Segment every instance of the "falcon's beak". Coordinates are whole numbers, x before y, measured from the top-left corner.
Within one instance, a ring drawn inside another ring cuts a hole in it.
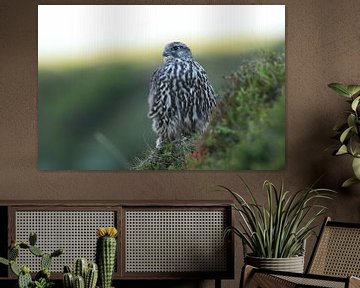
[[[169,56],[171,55],[166,51],[165,50],[162,54],[164,63],[168,62],[167,61],[167,59],[171,58]]]

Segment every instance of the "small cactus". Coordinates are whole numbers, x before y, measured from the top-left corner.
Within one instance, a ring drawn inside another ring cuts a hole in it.
[[[99,270],[99,280],[101,288],[110,288],[111,286],[112,276],[114,269],[116,254],[116,241],[117,231],[115,227],[109,227],[103,228],[97,228],[97,235],[100,237],[97,239],[96,254],[96,259]]]
[[[71,270],[69,266],[64,266],[63,280],[63,284],[64,288],[76,288],[80,287],[81,288],[84,284],[83,288],[95,288],[97,283],[98,275],[98,268],[96,264],[91,262],[88,264],[87,258],[78,258],[74,263],[74,270],[72,274]]]
[[[31,246],[35,246],[37,241],[37,234],[33,232],[31,232],[29,236],[29,243]]]
[[[29,250],[32,254],[36,256],[41,257],[43,256],[44,252],[41,251],[38,247],[34,246],[30,246],[29,249]]]
[[[89,263],[87,273],[86,271],[85,284],[85,288],[95,288],[96,286],[97,281],[98,277],[98,267],[96,263]]]
[[[73,288],[74,286],[74,277],[72,273],[66,272],[68,273],[64,273],[62,278],[63,282],[63,287],[66,288]]]
[[[30,273],[29,273],[30,271],[28,267],[27,266],[23,266],[21,269],[18,280],[18,284],[19,288],[28,288],[30,284],[31,282],[32,284],[32,279]]]
[[[49,269],[52,261],[52,258],[50,254],[46,253],[44,253],[41,258],[41,264],[40,262],[41,269]]]
[[[74,269],[74,273],[76,276],[80,276],[84,279],[85,279],[86,273],[88,266],[88,262],[86,258],[78,258],[75,262]]]
[[[59,256],[64,253],[63,249],[59,249],[50,254],[45,253],[36,246],[37,237],[35,233],[30,233],[29,240],[29,244],[23,242],[17,243],[12,239],[8,252],[8,259],[0,257],[0,263],[9,266],[12,271],[18,278],[18,284],[19,288],[40,287],[41,282],[45,285],[49,285],[53,282],[50,281],[50,273],[49,269],[51,264],[52,258]],[[21,268],[17,265],[16,260],[19,254],[19,249],[29,250],[29,252],[38,257],[41,257],[41,264],[40,262],[41,270],[35,275],[35,281],[33,281],[30,274],[30,270],[28,266],[22,266]]]
[[[13,260],[15,261],[19,254],[19,247],[17,244],[16,246],[8,251],[8,254],[9,260]]]
[[[77,275],[77,276],[74,277],[74,281],[73,282],[74,288],[85,288],[85,285],[84,280],[82,276]]]
[[[57,257],[64,253],[64,249],[59,249],[55,250],[55,251],[51,253],[51,257]]]
[[[63,273],[71,273],[71,268],[69,266],[65,265],[63,269]]]

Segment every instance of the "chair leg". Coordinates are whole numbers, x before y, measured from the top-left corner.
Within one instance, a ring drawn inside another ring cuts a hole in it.
[[[221,279],[220,278],[216,278],[215,281],[215,288],[221,288]]]
[[[240,281],[239,288],[245,288],[249,285],[251,278],[251,277],[253,273],[254,267],[253,267],[249,265],[244,265],[244,267],[242,269],[241,277]]]

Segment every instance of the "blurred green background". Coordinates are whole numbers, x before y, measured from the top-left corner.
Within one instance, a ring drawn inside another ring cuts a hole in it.
[[[143,49],[132,49],[128,47],[104,49],[81,56],[77,55],[61,55],[61,57],[50,56],[41,50],[41,41],[52,41],[39,30],[38,102],[39,143],[38,147],[39,165],[40,170],[108,170],[129,169],[134,164],[134,160],[155,144],[155,136],[151,128],[151,120],[147,117],[149,84],[153,71],[162,63],[161,52],[166,42],[159,41],[152,45],[145,45]],[[257,57],[258,49],[284,50],[284,39],[280,37],[235,37],[231,35],[227,38],[222,36],[210,37],[205,41],[197,41],[193,38],[183,41],[190,46],[196,60],[201,63],[208,73],[210,81],[218,94],[227,89],[228,84],[224,77],[236,71],[241,64]],[[43,27],[41,14],[39,9],[39,26]],[[47,5],[39,5],[44,6],[47,17],[49,17]],[[55,37],[56,33],[51,30],[51,35]],[[47,18],[49,26],[52,22]],[[183,40],[177,38],[172,40]]]

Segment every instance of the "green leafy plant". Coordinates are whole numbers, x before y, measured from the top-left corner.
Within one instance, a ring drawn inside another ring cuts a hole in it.
[[[359,105],[360,99],[360,85],[346,85],[338,83],[332,83],[327,86],[339,94],[347,98],[347,102],[350,104],[351,108],[347,113],[347,117],[346,122],[340,124],[333,128],[337,132],[336,138],[339,138],[340,144],[334,152],[333,154],[337,156],[343,155],[347,154],[353,156],[352,165],[354,176],[346,180],[342,185],[344,187],[348,187],[354,184],[360,183],[360,109]]]
[[[36,233],[30,233],[29,239],[29,243],[21,242],[17,243],[15,242],[11,243],[8,253],[8,259],[0,257],[0,263],[9,266],[12,271],[18,278],[18,288],[48,288],[53,286],[54,284],[50,279],[51,274],[49,270],[53,257],[57,257],[63,254],[64,250],[62,249],[58,249],[49,254],[44,252],[36,246],[37,238]],[[30,274],[30,269],[27,265],[20,266],[15,262],[19,254],[20,249],[24,249],[27,250],[34,255],[40,258],[40,264],[41,270],[35,275],[35,279],[33,280]]]
[[[44,278],[40,278],[42,279],[38,279],[40,280],[38,281],[35,280],[33,283],[33,287],[38,288],[49,288],[54,286],[54,282],[50,282]]]
[[[233,226],[226,229],[226,234],[232,232],[241,238],[244,244],[248,246],[252,252],[252,256],[271,258],[285,258],[297,256],[302,254],[304,242],[313,233],[316,226],[315,220],[324,213],[327,207],[317,204],[318,200],[323,199],[332,199],[331,195],[335,192],[328,189],[323,189],[305,188],[295,193],[291,193],[285,190],[282,182],[280,189],[276,188],[274,184],[267,180],[263,183],[267,194],[267,201],[266,206],[261,205],[256,199],[254,194],[246,183],[242,180],[247,194],[251,197],[251,202],[246,201],[240,194],[224,186],[219,186],[223,189],[227,191],[235,198],[236,202],[232,207],[238,212],[240,216],[239,228]]]

